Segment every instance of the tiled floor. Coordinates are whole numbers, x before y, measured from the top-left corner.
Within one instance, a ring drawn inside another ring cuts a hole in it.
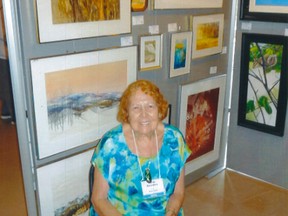
[[[254,179],[245,176],[232,171],[227,170],[222,172],[210,179],[203,178],[187,187],[184,205],[185,216],[288,216],[288,191]],[[18,145],[16,134],[16,127],[7,122],[0,120],[0,176],[1,180],[0,185],[0,216],[27,216],[26,210],[20,163]]]

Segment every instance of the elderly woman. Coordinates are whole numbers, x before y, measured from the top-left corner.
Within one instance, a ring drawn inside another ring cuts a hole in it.
[[[91,208],[90,215],[102,215],[115,216],[120,215],[143,216],[171,216],[184,215],[182,205],[184,197],[184,165],[186,160],[191,153],[180,131],[174,126],[162,123],[162,120],[166,117],[168,105],[158,87],[149,81],[145,80],[138,80],[128,86],[121,97],[117,119],[121,124],[107,132],[102,138],[97,146],[94,154],[92,158],[92,163],[95,167],[94,178],[94,183],[91,200],[93,205]]]

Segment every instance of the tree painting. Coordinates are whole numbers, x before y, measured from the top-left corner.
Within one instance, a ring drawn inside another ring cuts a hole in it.
[[[276,120],[278,105],[280,83],[282,59],[283,49],[283,45],[264,43],[250,42],[249,64],[248,85],[247,91],[246,106],[246,120],[272,126],[276,126]]]

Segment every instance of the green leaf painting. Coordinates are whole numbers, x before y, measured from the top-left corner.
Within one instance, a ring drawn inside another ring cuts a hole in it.
[[[272,44],[266,43],[262,43],[250,42],[249,65],[248,88],[246,102],[246,120],[253,121],[259,123],[268,125],[275,126],[279,94],[281,71],[283,49],[283,45]]]

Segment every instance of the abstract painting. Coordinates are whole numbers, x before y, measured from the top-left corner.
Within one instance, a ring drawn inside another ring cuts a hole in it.
[[[210,15],[198,16],[193,17],[193,40],[192,59],[203,57],[219,53],[221,53],[222,49],[223,34],[224,22],[224,14],[214,14]]]
[[[226,80],[225,74],[220,76],[214,77],[187,84],[181,85],[181,100],[179,128],[183,133],[189,147],[193,153],[186,161],[186,175],[218,159],[219,155],[220,142],[222,127],[222,123],[224,108],[224,103]]]
[[[170,77],[174,77],[189,73],[190,73],[191,53],[192,36],[192,32],[181,32],[179,33],[173,33],[171,37],[170,66]]]
[[[88,216],[90,204],[89,195],[88,175],[90,166],[90,161],[94,150],[89,150],[67,158],[41,167],[36,170],[37,174],[37,184],[39,199],[40,209],[41,215],[49,215],[62,216],[75,215]]]
[[[136,79],[136,61],[137,55],[136,46],[113,49],[45,58],[31,60],[32,76],[37,135],[37,148],[40,159],[87,143],[94,142],[98,139],[108,130],[117,124],[116,118],[117,106],[122,93],[128,84]]]
[[[39,34],[39,42],[41,43],[67,40],[101,36],[129,33],[131,32],[131,0],[111,0],[107,1],[103,0],[85,0],[81,1],[75,0],[36,0],[38,30]]]

